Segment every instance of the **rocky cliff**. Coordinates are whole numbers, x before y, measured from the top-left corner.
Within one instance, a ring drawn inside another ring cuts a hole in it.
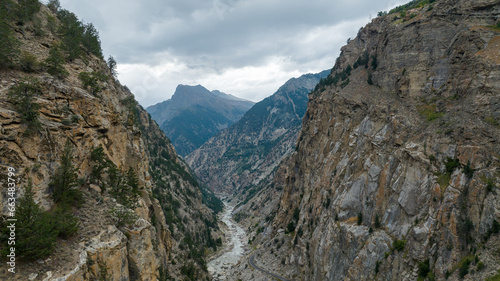
[[[497,0],[457,1],[442,0],[438,1],[414,1],[380,16],[359,31],[357,37],[344,46],[330,76],[319,84],[311,95],[299,139],[297,152],[293,154],[285,172],[284,192],[275,218],[264,234],[272,237],[258,245],[263,249],[256,259],[294,280],[446,280],[498,280],[500,240],[499,229],[500,214],[499,169],[500,112],[499,107],[500,79],[500,33],[499,24],[500,6]]]
[[[168,280],[182,278],[193,280],[208,279],[204,257],[211,248],[216,248],[211,233],[217,234],[214,212],[203,203],[215,206],[220,203],[199,187],[186,166],[175,153],[172,145],[146,111],[139,106],[128,89],[115,80],[110,69],[98,52],[91,52],[83,40],[76,48],[82,53],[71,59],[71,54],[63,52],[65,44],[70,44],[62,26],[73,24],[72,40],[79,40],[78,35],[88,39],[83,31],[87,28],[70,12],[41,6],[33,12],[32,18],[20,23],[2,16],[0,25],[8,30],[12,46],[19,49],[13,51],[8,66],[0,69],[0,159],[2,190],[0,197],[2,208],[2,253],[6,248],[5,219],[9,218],[7,184],[10,180],[9,167],[14,168],[17,187],[15,198],[23,197],[29,181],[33,182],[34,200],[48,215],[60,208],[63,202],[55,200],[54,188],[55,176],[63,165],[75,167],[74,186],[64,192],[81,195],[79,203],[70,207],[69,212],[78,222],[76,233],[68,237],[61,235],[51,245],[53,252],[44,258],[31,261],[29,256],[17,257],[15,274],[7,271],[10,267],[3,261],[0,267],[2,280]],[[1,10],[17,9],[16,2],[9,2]],[[69,164],[61,162],[68,150],[71,155]],[[63,217],[56,217],[55,224],[64,224]],[[19,107],[22,101],[26,107]]]
[[[195,86],[179,85],[171,99],[155,105],[148,107],[147,110],[165,133],[171,140],[179,155],[185,156],[201,146],[205,142],[221,130],[230,126],[239,120],[254,104],[253,102],[240,99],[216,90],[210,91],[200,85]]]
[[[222,131],[186,157],[186,161],[199,177],[213,190],[219,192],[231,192],[242,190],[253,196],[259,187],[270,183],[273,174],[282,160],[288,156],[294,149],[303,116],[307,106],[307,96],[321,78],[325,77],[329,72],[323,72],[318,74],[307,74],[297,78],[292,78],[279,88],[276,93],[253,106],[239,121],[229,128]]]

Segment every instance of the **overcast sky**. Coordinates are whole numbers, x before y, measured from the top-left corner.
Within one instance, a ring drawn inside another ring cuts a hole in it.
[[[83,22],[92,22],[99,31],[105,56],[113,55],[118,63],[119,80],[130,88],[140,103],[146,107],[170,98],[178,84],[195,85],[200,84],[211,90],[217,90],[253,101],[259,101],[272,94],[288,79],[307,73],[313,73],[332,68],[341,46],[372,18],[381,11],[409,1],[393,0],[339,0],[333,1],[319,0],[143,0],[60,0],[62,7],[75,13]]]

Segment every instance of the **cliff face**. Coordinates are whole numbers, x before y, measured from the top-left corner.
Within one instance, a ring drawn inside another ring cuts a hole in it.
[[[221,130],[230,126],[239,120],[255,103],[240,99],[230,95],[225,94],[219,91],[210,91],[200,85],[195,86],[179,85],[171,99],[155,105],[148,107],[147,110],[165,133],[171,140],[180,156],[185,156],[201,146],[202,144]]]
[[[322,77],[326,76],[327,72],[317,74],[307,74],[300,77],[291,79],[281,87],[276,93],[253,106],[239,121],[229,128],[222,131],[186,157],[186,161],[199,177],[214,191],[230,192],[266,184],[272,179],[272,175],[282,159],[286,158],[293,151],[301,125],[301,121],[307,106],[307,95]]]
[[[498,180],[499,176],[499,152],[500,35],[497,23],[500,10],[499,1],[442,1],[424,4],[377,18],[360,30],[356,38],[344,46],[330,77],[321,83],[311,95],[298,144],[298,151],[294,153],[287,168],[283,196],[273,225],[275,230],[289,227],[292,232],[282,263],[289,275],[299,280],[415,280],[419,277],[455,280],[482,280],[497,273],[500,258],[496,252],[500,245],[497,223],[500,219]],[[273,256],[268,253],[259,259],[272,260]]]
[[[183,162],[177,156],[172,145],[144,109],[138,105],[129,91],[114,79],[108,66],[102,59],[88,53],[66,63],[61,66],[69,73],[63,79],[47,74],[43,66],[26,73],[17,68],[0,70],[0,160],[2,188],[0,195],[3,216],[7,216],[7,167],[15,167],[18,180],[17,198],[21,197],[30,178],[33,182],[34,200],[47,211],[56,208],[49,185],[58,166],[67,139],[71,145],[74,166],[79,179],[76,188],[83,193],[82,206],[70,209],[80,223],[76,234],[66,239],[58,238],[53,254],[44,259],[33,262],[18,260],[16,274],[7,273],[7,265],[3,261],[0,267],[1,276],[7,280],[120,280],[166,280],[167,276],[178,277],[189,274],[189,278],[200,280],[208,277],[204,263],[205,247],[210,238],[210,226],[215,227],[213,211],[207,208],[202,201],[207,201]],[[122,171],[134,170],[140,190],[133,211],[134,217],[123,225],[117,223],[113,210],[121,208],[107,181],[93,178],[96,162],[90,155],[101,146],[104,159],[108,159],[108,168],[112,165]],[[35,23],[27,22],[23,28],[12,25],[21,50],[32,54],[37,62],[48,58],[50,48],[60,43],[61,37],[46,25],[49,18],[59,23],[52,12],[43,5],[36,15],[40,22],[44,36],[35,35]],[[13,103],[8,93],[28,77],[40,87],[33,101],[38,107],[40,127],[29,134],[22,113]],[[79,76],[82,72],[102,74],[98,82],[100,90],[95,91],[83,86]],[[18,58],[13,58],[14,64],[18,62]]]

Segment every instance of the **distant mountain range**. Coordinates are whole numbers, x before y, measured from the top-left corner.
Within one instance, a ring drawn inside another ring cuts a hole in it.
[[[232,192],[258,185],[265,179],[269,179],[282,160],[291,153],[294,149],[301,126],[302,120],[307,108],[309,92],[317,85],[319,81],[331,72],[327,70],[317,74],[307,74],[300,77],[290,79],[271,96],[256,104],[237,122],[229,128],[220,132],[186,157],[186,161],[198,176],[202,180],[215,191]]]
[[[149,107],[146,109],[172,142],[178,154],[182,156],[185,156],[202,145],[202,144],[221,130],[230,126],[240,119],[255,103],[242,99],[217,91],[211,91],[200,85],[195,86],[179,85],[171,99],[165,101]]]

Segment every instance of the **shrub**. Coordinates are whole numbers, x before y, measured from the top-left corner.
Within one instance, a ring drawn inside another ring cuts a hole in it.
[[[423,262],[419,262],[418,264],[419,270],[419,276],[424,278],[427,277],[430,272],[430,264],[429,259],[428,259]]]
[[[486,190],[489,192],[493,191],[494,187],[495,187],[495,183],[493,178],[486,178]]]
[[[101,82],[105,81],[107,77],[104,75],[100,73],[96,72],[82,72],[79,74],[79,78],[82,83],[82,86],[86,89],[93,95],[97,94],[98,92],[102,91],[102,89],[99,84],[99,82]]]
[[[369,72],[367,82],[369,85],[373,85],[374,84],[372,78],[372,74],[370,73]]]
[[[459,267],[459,276],[462,278],[469,273],[469,270],[470,264],[472,261],[471,259],[467,257],[468,258],[463,259],[460,264]]]
[[[376,213],[375,218],[374,224],[375,228],[379,228],[381,227],[381,223],[380,218],[378,214],[377,215]]]
[[[79,221],[73,214],[69,206],[62,206],[64,207],[59,207],[54,211],[53,215],[55,227],[58,233],[58,237],[65,239],[67,239],[74,235],[78,230]]]
[[[445,163],[446,171],[448,173],[451,175],[454,171],[454,170],[460,166],[460,163],[458,159],[453,159],[448,157]]]
[[[469,160],[465,166],[464,165],[463,171],[464,173],[469,179],[473,177],[474,170],[472,169],[470,165],[470,161]]]
[[[376,69],[378,66],[377,56],[376,55],[372,55],[372,60],[371,67],[372,65],[372,70],[376,70]]]
[[[405,240],[401,240],[395,239],[397,240],[393,241],[393,249],[398,251],[402,251],[405,247],[407,241]]]
[[[363,216],[361,212],[359,212],[357,218],[357,224],[360,225],[362,224],[363,220]]]
[[[296,226],[295,227],[295,223],[292,221],[290,221],[287,226],[286,228],[286,232],[289,233],[294,231]]]
[[[422,116],[426,118],[427,122],[428,120],[429,122],[442,117],[443,115],[444,117],[444,113],[437,112],[436,107],[436,105],[426,105],[418,107],[419,111],[419,112]]]
[[[485,266],[483,262],[479,262],[477,265],[477,271],[479,271],[483,269],[484,269]]]
[[[25,51],[23,51],[20,58],[20,66],[22,71],[30,73],[30,72],[34,72],[39,70],[39,62],[38,62],[36,57],[30,53]]]
[[[40,86],[39,81],[33,78],[29,78],[22,81],[16,85],[11,88],[8,93],[8,97],[10,102],[14,105],[15,110],[20,114],[21,122],[29,127],[25,130],[25,135],[29,135],[34,132],[38,131],[41,125],[38,119],[39,113],[38,111],[40,107],[37,103],[34,102],[35,97],[40,94],[41,90]]]
[[[116,226],[120,228],[124,226],[129,225],[135,222],[138,218],[138,216],[131,210],[124,206],[116,206],[118,207],[114,207],[109,211],[112,216]]]

